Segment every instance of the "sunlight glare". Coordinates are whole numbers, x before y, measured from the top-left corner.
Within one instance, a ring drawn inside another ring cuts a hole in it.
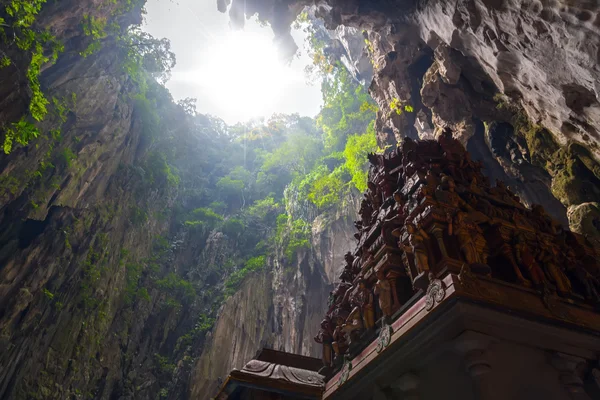
[[[286,85],[293,80],[300,79],[294,71],[280,60],[276,47],[270,39],[266,36],[251,32],[232,31],[212,45],[202,56],[206,57],[205,64],[200,72],[201,84],[209,90],[211,99],[219,108],[228,109],[234,109],[241,119],[245,119],[270,114],[283,94]]]

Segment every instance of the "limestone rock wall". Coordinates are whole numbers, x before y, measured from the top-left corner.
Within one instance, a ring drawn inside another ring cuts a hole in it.
[[[352,0],[289,1],[257,0],[250,3],[249,11],[258,13],[278,26],[275,35],[289,35],[282,27],[306,6],[316,7],[315,13],[330,30],[342,26],[366,30],[374,68],[370,92],[380,107],[376,127],[381,145],[398,143],[404,137],[434,138],[442,127],[452,127],[458,137],[485,165],[487,174],[507,182],[526,204],[540,203],[561,223],[568,225],[567,211],[585,203],[596,203],[600,194],[599,141],[600,23],[599,4],[593,1],[485,0],[406,0],[384,1]],[[232,1],[231,11],[242,5],[241,1]],[[598,236],[598,229],[593,229],[587,235]],[[597,217],[589,213],[591,220],[597,221]]]
[[[266,272],[257,273],[245,281],[240,290],[225,303],[219,312],[216,324],[198,360],[190,380],[192,398],[210,399],[232,368],[241,368],[263,347],[316,357],[320,357],[320,347],[313,339],[320,325],[324,305],[343,265],[343,255],[352,248],[355,241],[353,234],[355,230],[353,223],[355,211],[350,207],[342,209],[332,216],[318,215],[313,223],[311,248],[300,250],[295,263],[282,263],[278,253],[270,261]]]

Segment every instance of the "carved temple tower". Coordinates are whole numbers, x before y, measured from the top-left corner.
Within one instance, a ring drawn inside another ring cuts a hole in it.
[[[368,188],[361,205],[356,250],[348,254],[340,281],[323,308],[326,312],[315,340],[323,344],[323,357],[320,369],[308,358],[267,351],[238,372],[234,370],[219,392],[217,399],[435,399],[441,397],[453,399],[600,399],[600,252],[582,236],[566,230],[539,206],[526,207],[501,181],[491,185],[481,171],[483,165],[472,160],[461,144],[446,130],[437,141],[414,141],[406,138],[399,147],[383,155],[371,155]]]

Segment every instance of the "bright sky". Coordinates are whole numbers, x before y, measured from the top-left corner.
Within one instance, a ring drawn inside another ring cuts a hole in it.
[[[176,1],[158,0],[147,0],[145,30],[156,37],[165,37],[169,39],[177,59],[177,64],[167,85],[176,100],[191,97],[197,98],[197,109],[199,113],[215,115],[230,124],[258,117],[267,117],[275,113],[293,113],[313,117],[319,112],[322,102],[319,84],[307,85],[303,67],[312,61],[304,54],[293,60],[291,66],[284,65],[278,58],[275,46],[272,42],[273,34],[270,28],[259,26],[254,19],[247,21],[244,31],[232,31],[229,27],[229,17],[217,10],[216,0],[180,0]],[[297,44],[304,44],[304,33],[296,30],[293,34]]]

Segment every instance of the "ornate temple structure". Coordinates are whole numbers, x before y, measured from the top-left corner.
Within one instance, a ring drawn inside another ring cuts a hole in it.
[[[329,299],[316,341],[323,346],[322,365],[317,373],[312,363],[293,363],[294,355],[278,354],[278,360],[252,360],[242,371],[233,371],[219,393],[217,399],[432,399],[442,396],[459,399],[600,399],[600,253],[583,236],[567,231],[539,206],[525,207],[514,193],[499,180],[493,187],[482,173],[482,165],[472,160],[462,145],[446,130],[436,142],[405,139],[399,147],[383,155],[371,155],[368,188],[361,205],[355,252],[346,254],[346,263],[339,282]]]

